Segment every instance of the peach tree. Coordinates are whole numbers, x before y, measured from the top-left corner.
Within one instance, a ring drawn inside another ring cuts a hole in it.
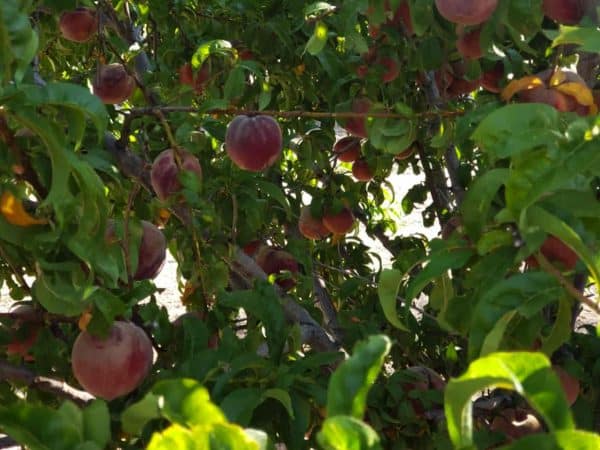
[[[596,287],[600,281],[600,115],[600,10],[595,0],[352,0],[321,2],[285,0],[3,0],[0,4],[0,416],[0,449],[17,443],[31,449],[270,449],[459,449],[600,448],[600,396],[594,381],[599,372],[600,342],[595,324],[600,310]],[[154,283],[168,256],[176,261],[176,274],[169,283],[180,299],[169,309],[159,301],[163,287]],[[420,213],[421,230],[442,230],[413,234],[403,229],[404,215]],[[174,306],[187,313],[173,318]]]

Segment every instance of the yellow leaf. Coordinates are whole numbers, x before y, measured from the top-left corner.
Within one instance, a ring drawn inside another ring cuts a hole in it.
[[[553,74],[549,82],[549,87],[554,87],[566,81],[567,77],[565,73],[564,72],[560,70],[556,70]]]
[[[595,106],[592,91],[586,86],[580,83],[574,82],[567,82],[552,87],[554,89],[560,92],[574,97],[577,102],[582,105],[587,106]]]
[[[526,90],[533,89],[539,87],[544,86],[543,82],[539,77],[535,76],[527,76],[519,79],[513,80],[505,87],[501,93],[501,98],[505,101],[509,100],[517,93],[521,91]]]
[[[13,225],[25,227],[47,223],[46,219],[38,219],[33,217],[26,212],[21,201],[14,196],[11,192],[5,190],[0,197],[0,211],[6,220],[8,222]]]
[[[82,331],[86,331],[89,324],[92,318],[92,314],[89,310],[84,312],[83,312],[79,319],[78,324],[79,329]]]

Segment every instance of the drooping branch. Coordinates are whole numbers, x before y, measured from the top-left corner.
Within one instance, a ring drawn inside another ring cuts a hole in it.
[[[334,337],[337,342],[343,342],[343,331],[337,319],[337,312],[326,289],[325,283],[323,279],[319,274],[315,273],[313,276],[313,288],[316,300],[316,305],[321,311],[325,319],[325,327]]]
[[[313,348],[318,351],[338,351],[342,344],[334,340],[328,334],[304,308],[299,305],[280,288],[275,285],[274,287],[280,298],[286,319],[299,325],[302,333],[303,341],[309,344]],[[262,280],[267,280],[267,275],[256,263],[252,258],[247,255],[240,249],[236,249],[235,260],[233,261],[234,269],[238,277],[244,278],[247,280],[257,279]]]
[[[84,406],[90,403],[95,397],[84,391],[75,388],[62,381],[47,377],[38,375],[30,370],[23,367],[19,367],[12,365],[5,360],[0,359],[0,379],[24,384],[29,387],[53,394],[61,398],[69,400],[80,406]]]
[[[592,299],[588,298],[573,285],[569,280],[564,277],[560,271],[553,266],[541,252],[536,252],[534,256],[540,267],[554,277],[559,283],[574,299],[587,306],[597,314],[600,315],[600,304]]]

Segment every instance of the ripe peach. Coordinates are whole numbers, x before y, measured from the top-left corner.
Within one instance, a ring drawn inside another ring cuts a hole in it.
[[[275,249],[265,245],[259,246],[259,248],[255,256],[255,261],[263,270],[268,275],[275,274],[279,274],[283,271],[289,271],[293,277],[299,272],[299,268],[298,263],[294,256],[287,252],[282,250]],[[292,289],[296,284],[296,279],[282,276],[276,276],[276,283],[285,291]]]
[[[310,207],[304,206],[301,210],[298,224],[299,230],[302,235],[308,239],[317,240],[325,238],[329,234],[329,230],[323,225],[322,219],[316,218],[311,214]]]
[[[200,181],[202,177],[202,170],[198,159],[194,155],[183,149],[179,150],[180,162],[180,166],[178,166],[175,156],[175,151],[172,149],[167,149],[160,153],[153,162],[151,170],[151,184],[158,198],[164,201],[170,196],[179,191],[182,187],[178,178],[181,171],[183,170],[192,172],[196,174]]]
[[[352,162],[356,160],[360,155],[361,150],[361,146],[360,139],[351,136],[347,136],[339,140],[334,144],[333,151],[337,156],[340,161],[345,162]]]
[[[255,172],[259,172],[273,165],[282,152],[282,132],[276,120],[270,116],[260,115],[252,116],[238,115],[228,125],[225,138],[225,145],[227,153],[233,162],[242,169]]]
[[[331,232],[335,234],[341,235],[345,234],[351,230],[354,224],[354,216],[351,210],[345,207],[340,212],[336,213],[328,212],[323,217],[323,225]]]
[[[488,91],[494,93],[501,93],[500,81],[504,78],[504,65],[499,60],[494,66],[491,70],[483,72],[481,79],[481,86]]]
[[[572,111],[577,107],[576,102],[571,97],[560,92],[554,89],[550,89],[545,87],[537,87],[537,88],[520,91],[517,95],[522,102],[529,103],[543,103],[549,105],[562,112]]]
[[[190,63],[187,63],[180,67],[179,72],[179,79],[181,84],[188,85],[194,88],[194,90],[197,94],[201,94],[203,91],[206,83],[210,77],[209,67],[206,63],[202,65],[196,74],[194,74],[192,67]]]
[[[512,441],[528,435],[538,433],[542,431],[542,427],[540,422],[536,416],[523,409],[519,409],[507,408],[501,412],[498,416],[494,417],[490,425],[490,430],[503,433],[507,437],[508,441]]]
[[[166,259],[166,240],[162,232],[156,226],[149,222],[145,221],[141,221],[142,229],[142,237],[138,253],[138,260],[137,269],[133,277],[134,280],[154,279],[160,272]],[[111,220],[108,222],[105,234],[105,238],[109,244],[113,244],[117,242],[118,238],[115,234],[115,222]]]
[[[552,263],[558,263],[567,270],[573,270],[575,267],[578,260],[577,254],[561,241],[553,235],[549,235],[541,246],[540,251],[547,260]],[[539,266],[535,256],[532,255],[526,259],[526,262],[529,267],[535,268]]]
[[[74,376],[84,389],[96,396],[107,400],[111,400],[128,394],[137,388],[148,374],[152,365],[153,355],[153,348],[150,340],[143,330],[130,322],[118,321],[113,324],[107,338],[101,338],[93,336],[86,331],[81,332],[75,341],[72,349],[71,362]]]
[[[373,172],[370,168],[366,160],[362,159],[357,159],[353,164],[352,169],[352,173],[354,177],[358,180],[363,182],[367,182],[371,180],[374,176]]]
[[[368,65],[364,64],[362,64],[356,68],[356,73],[358,77],[362,79],[365,78],[368,73],[369,68]]]
[[[451,22],[464,25],[476,25],[484,22],[488,20],[496,9],[499,0],[434,0],[439,13],[446,19]]]
[[[96,33],[98,25],[98,19],[95,11],[88,8],[77,8],[76,10],[63,12],[59,20],[59,28],[64,38],[76,42],[86,42]]]
[[[106,104],[116,104],[121,103],[130,97],[135,87],[135,81],[133,77],[129,75],[122,64],[115,63],[101,66],[95,76],[92,84],[94,94],[100,98]]]
[[[584,4],[582,0],[543,0],[542,9],[545,15],[549,18],[561,24],[570,25],[578,24],[582,19],[585,12]]]
[[[40,329],[40,323],[31,321],[31,317],[35,315],[35,310],[31,305],[25,304],[20,304],[15,307],[11,308],[10,312],[15,315],[15,320],[11,328],[12,334],[11,342],[7,344],[6,349],[7,355],[18,355],[26,361],[33,361],[34,357],[29,352],[31,348],[36,342]]]
[[[156,226],[151,223],[146,221],[142,221],[143,233],[139,251],[138,262],[138,266],[133,278],[136,280],[153,279],[159,274],[163,267],[166,259],[166,240],[164,235]]]
[[[407,0],[403,0],[395,12],[392,19],[388,24],[398,26],[402,23],[403,30],[408,37],[415,35],[411,16],[409,4]],[[386,0],[386,7],[390,8],[388,0]]]
[[[561,367],[556,365],[552,367],[555,373],[558,377],[566,397],[567,401],[570,406],[574,404],[577,399],[579,395],[580,389],[580,384],[579,380],[567,372]]]
[[[377,63],[382,66],[385,70],[381,76],[381,81],[384,83],[389,83],[395,80],[399,76],[400,72],[400,66],[398,61],[396,58],[388,57],[382,57]]]
[[[342,126],[352,135],[364,138],[368,137],[366,127],[366,117],[356,117],[352,118],[346,119],[345,124]],[[366,113],[370,110],[371,102],[367,97],[362,97],[356,99],[352,102],[351,111],[355,113]]]
[[[461,32],[458,37],[457,44],[456,42],[457,49],[463,58],[468,59],[477,59],[482,57],[483,53],[481,46],[481,29],[477,28],[468,32]]]
[[[416,148],[413,144],[406,149],[399,153],[395,155],[394,159],[399,160],[403,160],[407,159],[412,156],[415,152]]]

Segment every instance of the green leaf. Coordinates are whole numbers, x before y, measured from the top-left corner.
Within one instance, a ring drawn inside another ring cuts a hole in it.
[[[375,431],[368,425],[362,421],[354,417],[340,415],[327,418],[317,436],[317,441],[322,448],[326,450],[382,450],[379,437]]]
[[[199,69],[207,58],[211,55],[233,56],[233,47],[229,41],[223,40],[212,40],[204,43],[199,46],[191,58],[191,64],[194,69]]]
[[[99,448],[105,448],[108,444],[111,438],[110,420],[110,416],[108,408],[105,401],[99,400],[94,400],[93,402],[83,409],[83,428],[85,441],[92,441],[97,444]]]
[[[288,216],[291,214],[291,207],[288,199],[284,191],[280,187],[273,183],[263,180],[257,179],[256,183],[259,189],[281,205]]]
[[[71,450],[81,443],[83,432],[76,422],[71,421],[67,409],[62,412],[43,406],[20,402],[7,407],[0,406],[0,428],[20,444],[26,446],[32,450]]]
[[[91,93],[88,88],[69,83],[53,82],[43,86],[29,85],[23,86],[27,99],[35,106],[50,105],[59,106],[76,113],[82,117],[87,116],[92,120],[97,132],[99,141],[103,138],[108,122],[108,114],[105,106],[99,98]],[[77,148],[81,143],[84,129],[77,135],[73,136],[73,140],[77,142]]]
[[[317,21],[312,35],[306,44],[305,51],[314,56],[318,54],[322,51],[325,46],[327,41],[328,29],[327,25],[321,21]]]
[[[457,269],[463,267],[474,254],[473,250],[465,245],[463,241],[454,241],[451,244],[449,240],[449,244],[433,250],[427,258],[428,264],[416,276],[411,279],[406,289],[406,301],[412,300],[433,280],[445,274],[448,270]]]
[[[231,70],[229,74],[223,90],[225,99],[230,100],[239,98],[243,95],[245,88],[245,76],[243,68],[238,66]]]
[[[544,146],[555,147],[558,141],[556,129],[559,130],[559,114],[557,110],[550,106],[543,104],[510,104],[496,110],[483,119],[471,137],[492,161],[517,155],[522,152]]]
[[[508,445],[500,447],[498,450],[529,450],[533,449],[540,450],[595,450],[600,448],[600,436],[592,432],[580,430],[568,430],[566,431],[558,431],[554,433],[544,433],[536,434],[524,437]]]
[[[363,417],[366,405],[367,394],[378,375],[385,359],[391,348],[391,342],[386,335],[374,335],[356,345],[352,356],[341,364],[330,378],[327,399],[327,413],[328,417],[339,415],[351,415],[357,418]]]
[[[222,423],[226,421],[225,417],[218,407],[211,402],[208,391],[196,381],[191,379],[176,379],[174,380],[167,380],[156,383],[151,392],[158,399],[158,403],[161,414],[172,422],[188,426],[199,425],[210,425]]]
[[[285,409],[290,419],[294,419],[294,413],[292,404],[292,400],[289,393],[283,389],[275,388],[271,388],[263,392],[261,397],[264,402],[267,398],[271,398],[279,402]]]
[[[552,43],[552,47],[568,44],[574,44],[579,46],[580,51],[595,53],[600,53],[600,34],[596,27],[581,27],[561,25],[557,36],[555,36]],[[548,31],[545,33],[552,38],[552,33]]]
[[[228,293],[223,293],[218,302],[223,306],[239,308],[237,307],[243,307],[249,315],[257,317],[265,327],[267,344],[269,349],[269,357],[274,360],[278,360],[282,353],[288,334],[286,330],[286,323],[281,303],[272,286],[265,282],[257,283],[257,285],[254,290],[239,291]]]
[[[560,346],[568,340],[571,334],[572,310],[572,302],[567,298],[565,294],[559,298],[559,307],[556,316],[555,322],[549,335],[542,339],[542,346],[540,351],[549,356],[553,354]]]
[[[480,235],[487,220],[491,204],[501,186],[505,183],[509,176],[509,169],[492,169],[476,179],[468,191],[461,207],[463,221],[469,235],[476,238]]]
[[[495,353],[473,361],[463,375],[450,381],[445,389],[444,402],[449,435],[456,448],[472,448],[473,441],[472,397],[483,390],[497,388],[514,390],[525,398],[542,416],[550,431],[572,430],[574,426],[572,416],[558,378],[551,369],[550,361],[542,353],[514,352]]]
[[[219,405],[222,410],[226,415],[228,420],[239,424],[242,426],[246,426],[250,424],[254,410],[262,403],[263,399],[260,390],[255,388],[239,388],[227,395]]]
[[[158,405],[158,397],[151,393],[148,393],[143,399],[127,407],[123,412],[121,416],[121,421],[123,429],[126,433],[136,436],[140,435],[145,424],[154,419],[161,417],[160,413],[160,409]]]
[[[28,2],[18,1],[2,1],[0,4],[0,48],[2,48],[2,52],[0,52],[0,86],[12,80],[14,74],[14,81],[19,83],[22,79],[26,70],[36,54],[38,47],[38,35],[32,30],[29,14],[25,9],[28,5]]]
[[[408,328],[398,319],[397,308],[397,299],[400,283],[404,275],[399,270],[388,269],[382,271],[379,278],[378,291],[379,298],[385,317],[392,325],[401,330],[408,331]]]
[[[476,305],[469,334],[469,356],[473,358],[483,353],[497,350],[500,344],[509,321],[514,317],[514,313],[518,313],[523,317],[529,318],[538,313],[547,305],[555,302],[561,293],[561,287],[552,276],[543,272],[527,272],[514,275],[491,286],[486,289]]]

